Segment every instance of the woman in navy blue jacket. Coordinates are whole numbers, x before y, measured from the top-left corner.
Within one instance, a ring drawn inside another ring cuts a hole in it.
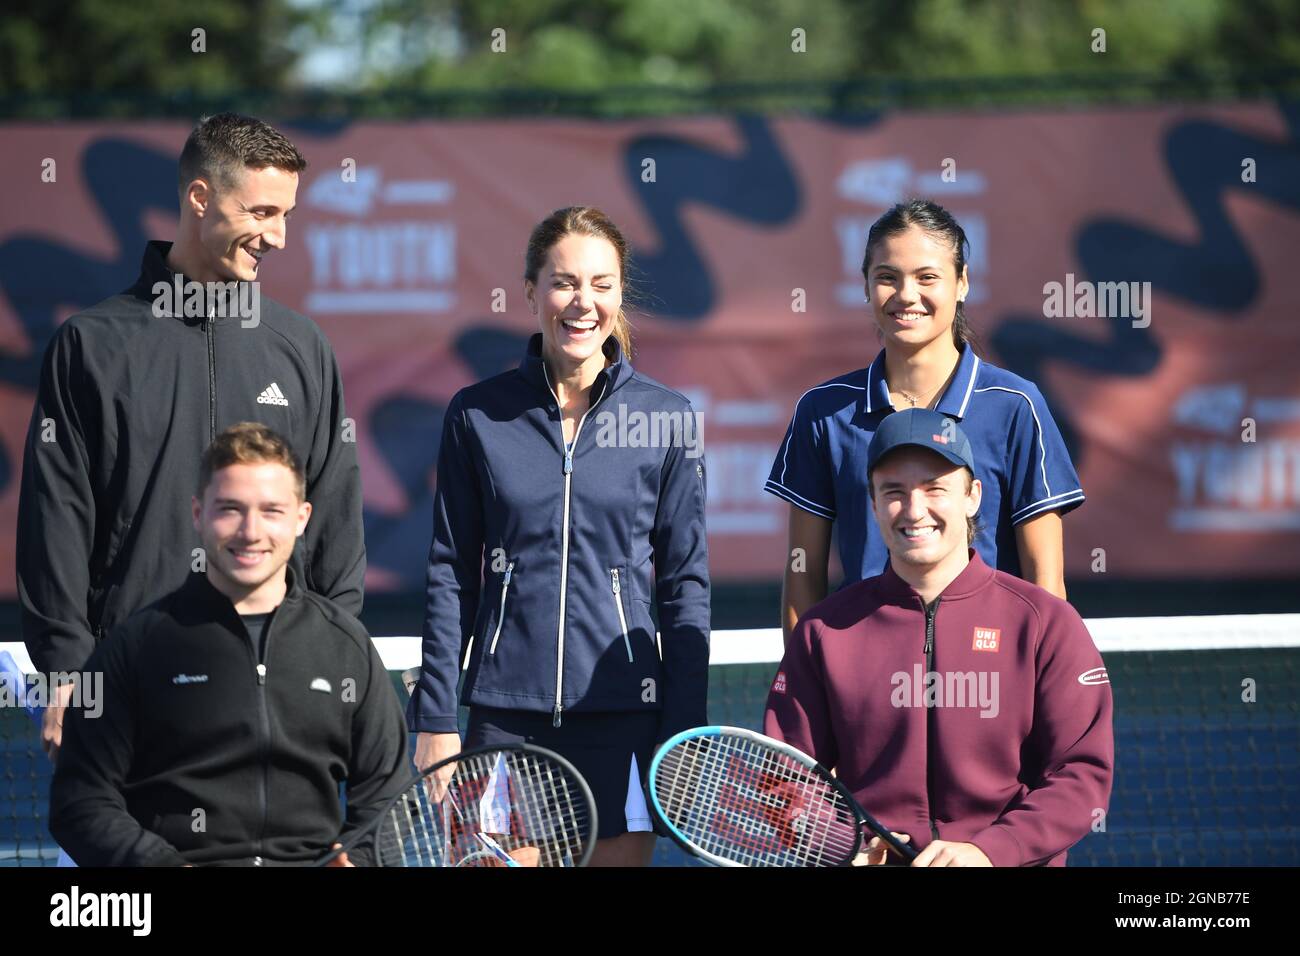
[[[416,763],[424,767],[458,751],[456,683],[460,669],[467,670],[460,700],[471,708],[465,747],[528,740],[571,759],[593,789],[600,823],[594,865],[647,865],[655,845],[641,783],[655,745],[680,730],[705,723],[708,661],[709,585],[705,531],[705,478],[699,422],[686,398],[632,369],[622,300],[628,245],[613,223],[595,208],[560,209],[533,229],[526,255],[524,293],[542,331],[531,338],[519,368],[462,389],[447,410],[440,448],[420,678],[408,708],[410,727],[418,733]],[[660,641],[650,610],[657,607]]]

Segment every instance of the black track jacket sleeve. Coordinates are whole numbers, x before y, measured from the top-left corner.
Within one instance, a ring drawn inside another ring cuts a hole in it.
[[[180,866],[186,862],[177,849],[161,837],[141,826],[128,810],[122,789],[133,760],[137,711],[131,654],[137,644],[116,631],[112,640],[101,642],[84,666],[87,673],[103,672],[102,713],[92,717],[81,707],[66,709],[62,744],[51,786],[50,829],[57,842],[79,866]]]
[[[361,616],[366,565],[361,477],[356,444],[355,423],[346,418],[342,380],[336,357],[322,333],[319,340],[321,351],[321,399],[313,445],[305,460],[308,498],[314,510],[304,536],[306,555],[305,569],[309,589],[329,598],[355,617]]]
[[[17,589],[27,650],[38,672],[78,671],[94,650],[95,640],[88,620],[91,589],[91,557],[96,529],[96,504],[90,481],[91,454],[76,391],[84,375],[77,330],[65,324],[52,340],[43,359],[36,400],[26,439],[18,511],[16,551]]]

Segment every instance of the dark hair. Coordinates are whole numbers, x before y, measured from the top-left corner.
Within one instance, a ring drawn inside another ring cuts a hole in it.
[[[918,227],[928,234],[943,240],[952,248],[956,275],[960,278],[966,266],[970,245],[963,229],[948,210],[931,200],[913,197],[892,206],[870,227],[861,269],[864,279],[868,280],[871,260],[876,250],[885,238],[903,233],[912,226]],[[964,313],[963,302],[958,300],[952,330],[955,347],[959,350],[968,343],[974,350],[978,344]]]
[[[236,185],[245,168],[259,169],[273,167],[297,173],[307,168],[307,161],[290,140],[271,126],[257,119],[230,112],[200,118],[187,139],[179,159],[179,187],[182,197],[187,186],[195,179],[202,178],[221,188],[229,188]]]
[[[197,497],[202,498],[215,471],[237,464],[270,463],[280,464],[290,469],[295,479],[295,487],[299,500],[305,500],[306,480],[303,464],[286,439],[265,425],[260,423],[240,422],[223,430],[205,451],[201,459]]]
[[[555,245],[567,236],[573,234],[598,237],[609,241],[616,251],[620,270],[620,279],[625,300],[628,296],[630,257],[628,244],[621,232],[603,212],[595,207],[575,206],[558,209],[536,226],[530,235],[526,252],[524,277],[535,284],[547,256]],[[630,357],[632,352],[631,326],[621,307],[614,321],[611,333],[621,346],[625,356]]]
[[[967,517],[967,530],[968,546],[972,546],[979,532],[983,530],[983,525],[977,511],[976,515]],[[967,478],[966,487],[967,494],[971,491],[973,485],[974,475],[969,469],[965,469]]]

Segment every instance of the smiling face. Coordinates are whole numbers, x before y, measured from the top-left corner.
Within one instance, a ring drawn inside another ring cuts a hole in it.
[[[889,453],[876,465],[870,477],[873,511],[892,560],[918,571],[934,569],[950,561],[961,562],[968,546],[968,520],[977,514],[982,494],[981,484],[965,467],[955,465],[940,455],[921,447],[903,447]]]
[[[576,369],[588,363],[604,365],[603,346],[613,329],[622,304],[622,279],[617,251],[611,242],[601,237],[569,233],[552,246],[535,283],[525,280],[525,294],[532,310],[537,314],[543,338],[543,355],[562,372]]]
[[[235,463],[214,471],[201,499],[196,496],[192,501],[193,520],[206,554],[208,576],[212,583],[245,613],[256,611],[259,598],[282,593],[285,566],[290,558],[297,538],[303,533],[311,513],[311,504],[299,498],[294,474],[287,466],[274,462]],[[246,611],[240,604],[251,605]]]
[[[272,249],[284,249],[287,233],[287,220],[295,206],[299,175],[295,172],[269,166],[261,169],[244,168],[236,183],[223,187],[201,179],[194,180],[186,191],[184,201],[197,220],[201,261],[190,278],[200,281],[256,280],[261,257]]]
[[[914,225],[901,232],[884,238],[874,253],[867,273],[866,296],[872,305],[874,318],[885,337],[887,347],[898,346],[908,350],[919,349],[942,337],[951,338],[957,302],[965,299],[968,289],[966,273],[957,276],[953,248],[941,238]]]

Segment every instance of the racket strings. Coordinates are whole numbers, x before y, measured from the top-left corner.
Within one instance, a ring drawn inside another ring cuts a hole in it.
[[[846,799],[829,783],[794,760],[747,737],[725,734],[718,736],[691,738],[681,742],[661,758],[655,781],[656,797],[670,822],[691,842],[718,860],[746,866],[832,866],[847,862],[858,842],[856,816]]]
[[[565,768],[529,751],[501,751],[470,755],[460,759],[440,799],[434,799],[432,777],[423,777],[389,808],[375,835],[375,862],[382,866],[573,866],[594,837],[590,809],[584,791]]]
[[[556,772],[549,764],[544,768],[546,785],[539,792],[552,802],[546,806],[545,812],[539,812],[537,818],[550,824],[550,838],[544,844],[553,856],[548,866],[570,866],[576,855],[581,853],[581,841],[578,833],[569,825],[580,817],[574,791],[567,776]]]

